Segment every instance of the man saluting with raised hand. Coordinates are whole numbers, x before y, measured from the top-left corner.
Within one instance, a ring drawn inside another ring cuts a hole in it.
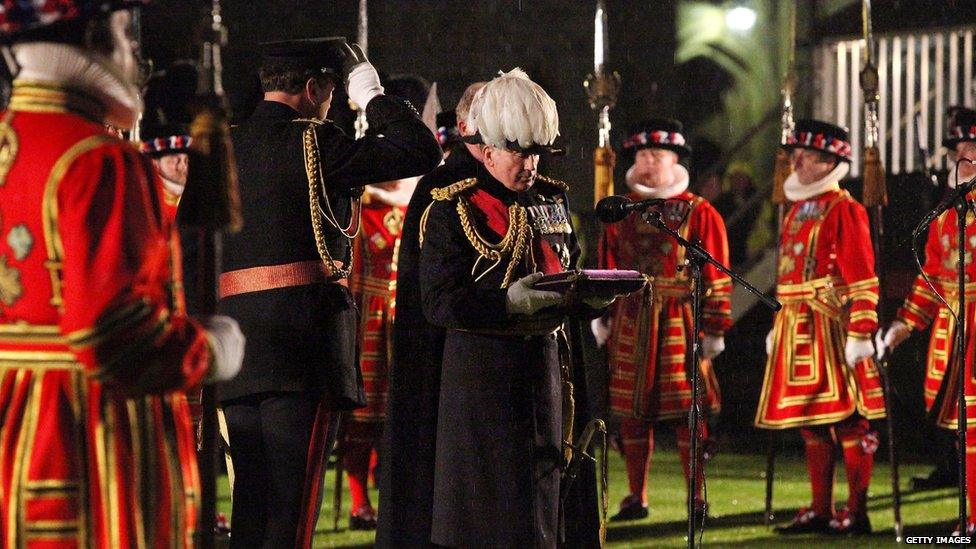
[[[346,283],[350,266],[350,240],[358,230],[360,186],[424,174],[436,167],[442,156],[437,142],[409,103],[384,94],[377,73],[356,45],[349,46],[343,38],[318,38],[264,44],[260,77],[265,96],[250,118],[231,131],[237,157],[244,230],[226,239],[219,309],[238,320],[250,340],[240,377],[222,387],[221,398],[227,421],[235,475],[232,545],[239,547],[289,547],[310,545],[319,506],[322,468],[332,444],[338,412],[364,405],[363,383],[355,353],[357,312]],[[356,141],[324,118],[336,87],[344,84],[353,102],[364,107],[370,131]]]

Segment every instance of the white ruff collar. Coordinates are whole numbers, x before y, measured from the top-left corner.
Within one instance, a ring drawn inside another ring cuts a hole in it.
[[[956,163],[950,163],[947,181],[949,188],[956,188],[958,184],[957,176],[958,174],[956,167]],[[964,180],[964,184],[967,180]]]
[[[20,71],[16,75],[17,80],[52,84],[56,86],[79,91],[97,99],[106,109],[105,123],[124,130],[134,127],[142,110],[143,106],[137,87],[124,76],[109,59],[75,46],[51,43],[31,42],[16,45],[11,47]]]
[[[370,199],[385,205],[394,206],[407,206],[420,178],[418,177],[411,177],[399,181],[397,188],[393,190],[388,190],[372,185],[366,186],[366,193],[369,195]]]
[[[839,182],[848,174],[850,167],[848,162],[839,162],[837,166],[822,179],[808,185],[801,185],[798,179],[798,175],[795,171],[788,177],[784,183],[784,189],[787,199],[793,202],[805,200],[829,191],[840,190]]]
[[[666,199],[672,198],[686,191],[689,185],[689,174],[686,168],[679,164],[675,164],[673,171],[674,176],[671,183],[667,185],[659,187],[650,187],[639,183],[633,175],[633,165],[628,171],[626,177],[626,182],[629,188],[643,199],[653,198]]]
[[[165,191],[169,193],[169,194],[178,198],[182,195],[185,188],[185,184],[181,184],[162,176],[160,176],[162,180]]]

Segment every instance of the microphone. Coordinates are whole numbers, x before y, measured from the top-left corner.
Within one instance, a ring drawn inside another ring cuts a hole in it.
[[[923,218],[913,231],[913,236],[916,236],[934,220],[940,215],[954,206],[958,200],[966,195],[976,187],[976,177],[964,183],[958,184],[946,198],[935,208],[923,217]]]
[[[663,204],[668,201],[665,199],[648,199],[635,202],[624,196],[612,195],[600,200],[595,207],[595,211],[599,220],[604,223],[613,223],[621,221],[634,211],[641,211],[651,206]]]

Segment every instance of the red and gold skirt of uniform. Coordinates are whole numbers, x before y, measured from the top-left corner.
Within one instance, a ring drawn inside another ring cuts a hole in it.
[[[54,548],[162,546],[169,547],[191,547],[196,526],[199,488],[194,441],[189,426],[191,413],[181,392],[127,399],[92,380],[72,353],[57,326],[0,325],[0,531],[2,547]]]
[[[655,278],[650,287],[637,294],[618,299],[614,316],[614,323],[608,345],[610,372],[610,408],[612,413],[622,418],[640,418],[651,422],[681,418],[688,414],[692,400],[691,382],[687,369],[690,362],[692,329],[691,286],[687,279]],[[719,388],[710,360],[701,360],[700,365],[704,409],[716,413],[720,410],[720,395]]]
[[[875,364],[870,360],[859,361],[853,370],[846,367],[844,352],[846,337],[846,310],[839,296],[844,294],[843,283],[837,278],[822,278],[798,284],[780,284],[777,289],[777,296],[784,306],[775,317],[772,334],[772,350],[767,361],[766,371],[755,422],[757,427],[768,429],[782,429],[835,423],[857,413],[869,419],[883,418],[885,412],[881,381]]]
[[[361,356],[360,361],[367,403],[365,407],[354,410],[351,416],[358,422],[381,422],[385,420],[392,348],[392,328],[395,311],[395,279],[389,280],[366,276],[359,288],[362,315],[360,328]]]
[[[949,429],[956,429],[958,422],[958,372],[956,344],[957,322],[947,308],[940,306],[932,324],[924,385],[924,397],[926,409],[933,416],[938,426]],[[967,283],[966,288],[966,347],[965,370],[968,417],[976,417],[976,381],[973,370],[973,358],[976,354],[976,343],[973,338],[976,333],[976,324],[969,319],[976,318],[976,283]],[[958,309],[958,289],[952,281],[934,281],[937,288],[954,309]]]

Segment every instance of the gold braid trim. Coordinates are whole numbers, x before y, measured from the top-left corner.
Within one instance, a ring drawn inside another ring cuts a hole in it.
[[[527,212],[525,208],[516,204],[509,205],[509,228],[504,238],[497,244],[492,244],[479,233],[472,222],[467,201],[461,197],[457,199],[457,210],[462,229],[468,240],[479,255],[489,260],[496,266],[508,257],[509,261],[501,287],[506,289],[512,280],[516,266],[522,261],[529,249],[531,242],[532,231],[527,221]]]
[[[537,180],[555,187],[559,189],[564,193],[569,193],[569,184],[563,181],[552,178],[539,174],[537,176]]]
[[[527,209],[517,204],[510,205],[508,210],[509,228],[503,239],[498,244],[493,244],[480,234],[471,218],[469,203],[461,194],[477,186],[478,178],[469,178],[454,183],[448,186],[432,190],[431,195],[435,202],[456,200],[456,207],[461,227],[470,244],[481,257],[490,261],[493,265],[489,270],[499,265],[504,259],[509,258],[501,288],[507,288],[512,281],[517,266],[527,257],[531,262],[531,243],[533,239],[533,232],[528,220]],[[421,219],[420,244],[423,244],[429,213],[433,203],[427,207]],[[533,271],[536,266],[531,265]]]
[[[511,282],[514,276],[515,269],[521,262],[523,258],[527,253],[531,256],[530,246],[533,239],[532,231],[531,227],[527,221],[527,212],[525,208],[513,203],[509,210],[510,227],[506,239],[514,230],[516,234],[514,248],[501,287],[506,289]],[[534,264],[531,269],[531,273],[536,270]]]
[[[423,213],[420,221],[419,246],[422,247],[425,238],[427,222],[431,208],[434,202],[453,200],[458,194],[474,187],[477,183],[477,178],[470,178],[458,181],[448,186],[431,190],[431,195],[434,201],[427,206]]]
[[[10,100],[9,108],[14,111],[38,113],[72,113],[86,118],[91,121],[100,123],[104,117],[106,110],[100,101],[88,94],[76,88],[68,88],[60,85],[39,81],[31,81],[18,78],[13,84],[13,89]]]
[[[318,196],[316,190],[316,183],[320,180],[319,151],[315,131],[320,122],[312,120],[300,120],[304,122],[310,122],[303,134],[304,156],[309,192],[309,199],[311,219],[317,251],[323,261],[338,278],[348,278],[352,268],[352,261],[344,268],[335,261],[326,246],[322,220],[318,210]],[[358,215],[357,211],[352,215]]]
[[[431,191],[431,195],[435,201],[442,201],[453,200],[461,193],[476,186],[478,182],[476,178],[468,178],[454,183],[446,187],[434,189]]]
[[[430,210],[434,203],[432,201],[425,209],[421,217],[420,222],[420,226],[418,238],[418,247],[421,248],[423,247]]]

